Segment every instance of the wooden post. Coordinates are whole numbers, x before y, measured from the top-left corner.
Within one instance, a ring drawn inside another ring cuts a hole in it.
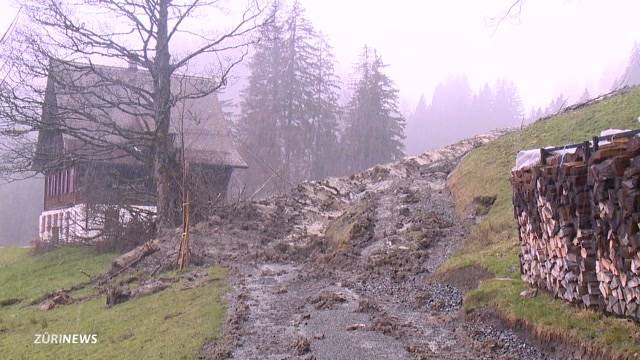
[[[541,165],[546,165],[546,159],[547,153],[545,149],[544,148],[540,148],[540,161]]]
[[[187,268],[190,262],[190,248],[189,239],[190,217],[189,211],[190,207],[190,195],[188,189],[188,181],[187,177],[188,169],[188,164],[185,156],[184,125],[184,117],[181,117],[181,144],[182,178],[182,202],[183,224],[183,230],[180,242],[178,254],[177,265],[178,269],[181,271]]]
[[[190,206],[189,202],[190,198],[189,192],[187,192],[185,198],[186,201],[183,202],[183,230],[178,253],[178,269],[182,271],[188,267],[190,262],[190,242],[189,235],[190,219],[189,210]]]
[[[585,141],[583,145],[584,147],[584,161],[587,162],[591,156],[591,149],[589,141]],[[595,137],[594,140],[594,151],[597,151],[597,137]]]

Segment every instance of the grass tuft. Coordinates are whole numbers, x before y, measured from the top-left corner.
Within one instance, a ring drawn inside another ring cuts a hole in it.
[[[152,295],[128,301],[110,308],[106,307],[104,296],[99,296],[94,289],[90,290],[86,288],[70,294],[75,298],[93,291],[95,296],[91,300],[43,311],[34,306],[24,306],[25,302],[12,306],[0,307],[0,357],[10,359],[88,358],[105,359],[135,358],[170,359],[194,359],[205,341],[219,338],[225,311],[222,296],[226,287],[226,271],[219,267],[212,267],[208,271],[212,281],[197,289],[183,290],[174,287]],[[97,255],[85,248],[61,248],[43,255],[31,256],[26,249],[5,248],[0,250],[0,298],[11,295],[33,299],[61,287],[68,287],[87,280],[80,269],[92,274],[108,269],[112,255]],[[98,344],[34,344],[35,335],[44,333],[53,334],[97,334]],[[171,276],[170,272],[162,276]]]
[[[469,293],[465,300],[465,308],[469,310],[491,306],[510,318],[523,321],[551,332],[568,335],[580,342],[589,342],[630,353],[640,353],[639,328],[636,324],[577,308],[543,294],[527,301],[518,295],[525,287],[520,278],[518,258],[519,249],[517,231],[511,201],[512,192],[509,180],[511,170],[515,163],[515,157],[518,150],[580,142],[590,139],[606,128],[634,129],[640,127],[637,120],[640,113],[640,87],[606,100],[532,124],[524,129],[509,133],[489,144],[473,151],[463,159],[451,176],[448,183],[456,200],[457,211],[461,214],[469,207],[475,197],[496,195],[496,200],[480,224],[475,225],[460,252],[451,258],[439,270],[446,271],[471,265],[478,265],[495,274],[498,280],[483,281],[479,288]]]

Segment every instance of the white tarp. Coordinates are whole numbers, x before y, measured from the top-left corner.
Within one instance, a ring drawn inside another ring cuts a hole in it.
[[[631,131],[632,130],[626,129],[608,129],[601,131],[600,136],[601,137],[617,134],[619,133]],[[604,143],[603,141],[602,143]]]
[[[540,154],[540,149],[532,149],[528,150],[523,150],[519,151],[516,157],[516,166],[511,170],[519,170],[531,167],[540,164],[541,159]],[[624,129],[607,129],[600,132],[600,137],[611,135],[624,132],[631,131]],[[575,153],[576,148],[572,148],[568,149],[563,149],[557,150],[552,153],[556,154],[564,154]],[[599,144],[602,145],[609,143],[609,141],[600,141]]]
[[[531,150],[522,150],[517,153],[515,167],[511,170],[520,170],[526,168],[532,167],[540,163],[540,149],[533,149]]]

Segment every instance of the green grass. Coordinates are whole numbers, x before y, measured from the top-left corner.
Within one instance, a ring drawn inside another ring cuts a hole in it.
[[[80,358],[103,359],[193,359],[206,340],[219,337],[225,309],[221,298],[225,290],[225,269],[214,267],[209,269],[211,282],[197,289],[181,290],[176,286],[156,294],[128,301],[110,308],[106,308],[104,295],[82,303],[59,307],[48,311],[42,311],[24,303],[0,307],[0,354],[2,359],[41,359],[58,358],[63,359]],[[4,296],[11,295],[15,292],[26,298],[35,298],[43,293],[57,288],[70,286],[86,280],[86,276],[79,274],[79,268],[91,274],[106,269],[111,259],[110,255],[96,255],[85,249],[71,248],[59,249],[41,256],[31,256],[23,249],[10,249],[0,249],[0,290]],[[97,334],[98,344],[34,344],[35,335],[46,332],[50,334]],[[85,288],[71,295],[83,295],[91,292]],[[162,276],[176,276],[173,272]],[[5,292],[6,285],[12,292]]]
[[[467,312],[490,306],[499,310],[505,318],[514,322],[520,320],[531,326],[537,335],[543,338],[562,338],[575,340],[586,346],[598,349],[611,349],[624,354],[640,354],[640,328],[636,324],[625,319],[611,317],[599,312],[588,310],[582,310],[553,298],[541,291],[534,299],[524,299],[518,294],[525,289],[522,281],[504,278],[484,281],[479,288],[468,293],[465,298],[464,307]]]
[[[529,322],[535,326],[545,326],[560,333],[570,334],[580,340],[591,340],[601,344],[616,344],[621,350],[640,351],[635,339],[628,336],[630,331],[635,334],[638,328],[626,322],[608,318],[572,307],[543,295],[526,301],[517,296],[525,286],[519,278],[518,254],[519,250],[517,233],[511,201],[512,190],[509,180],[511,169],[514,165],[517,150],[553,146],[584,141],[608,128],[633,129],[639,127],[637,119],[640,114],[640,89],[637,88],[600,102],[535,123],[523,129],[505,135],[488,145],[475,150],[465,157],[449,179],[449,183],[455,198],[458,211],[462,213],[476,196],[497,196],[496,202],[481,223],[474,226],[462,250],[443,265],[440,272],[464,266],[475,264],[495,273],[497,277],[511,279],[510,281],[485,281],[479,288],[468,295],[466,303],[469,307],[493,306],[507,315]],[[606,328],[607,332],[599,331]]]
[[[21,298],[28,302],[48,292],[61,288],[66,288],[88,280],[88,278],[80,272],[81,270],[91,275],[97,274],[107,269],[114,254],[106,254],[96,255],[91,248],[83,247],[66,247],[39,255],[29,256],[29,249],[23,248],[0,248],[0,301],[7,298]]]

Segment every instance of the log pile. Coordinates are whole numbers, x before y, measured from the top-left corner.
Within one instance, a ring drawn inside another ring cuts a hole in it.
[[[640,207],[638,203],[638,184],[640,180],[640,141],[637,137],[626,141],[620,141],[600,150],[600,156],[594,156],[591,162],[589,177],[593,195],[593,214],[597,253],[596,272],[603,303],[607,312],[639,319],[640,315],[638,304],[640,297],[640,264],[638,250],[640,246],[640,238],[638,238],[638,220],[640,220]]]
[[[523,280],[538,288],[545,289],[557,297],[580,306],[598,308],[607,312],[640,320],[640,235],[638,229],[640,221],[640,137],[625,137],[604,145],[585,143],[572,154],[543,156],[540,164],[512,172],[514,215],[518,225],[521,251],[520,263]]]

